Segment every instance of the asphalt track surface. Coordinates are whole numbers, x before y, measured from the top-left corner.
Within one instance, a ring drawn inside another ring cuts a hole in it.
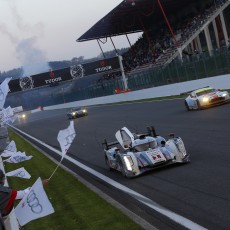
[[[80,118],[74,120],[76,137],[67,154],[75,159],[106,176],[135,191],[177,214],[207,229],[220,230],[230,230],[230,224],[230,121],[230,103],[201,111],[186,111],[182,99],[176,100],[159,101],[94,107],[89,107],[89,116]],[[134,132],[145,132],[148,125],[154,125],[158,134],[165,137],[172,132],[183,139],[187,151],[191,156],[191,162],[183,165],[177,165],[155,170],[136,178],[130,179],[125,178],[118,172],[107,170],[104,160],[104,155],[101,143],[106,138],[110,141],[115,141],[115,132],[120,128],[125,126]],[[112,197],[159,229],[186,229],[184,226],[150,208],[93,175],[84,171],[71,163],[63,162],[74,171],[107,194]],[[60,150],[57,135],[59,130],[67,128],[69,121],[66,116],[66,110],[56,110],[54,111],[44,111],[29,115],[27,120],[15,125],[19,129]],[[50,151],[43,149],[52,155]]]

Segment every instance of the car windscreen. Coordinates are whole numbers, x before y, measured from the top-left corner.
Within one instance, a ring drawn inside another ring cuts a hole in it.
[[[72,111],[70,112],[76,111],[80,111],[82,109],[80,108],[74,108],[70,110]]]
[[[152,149],[156,147],[156,141],[155,140],[150,142],[149,142],[138,145],[135,146],[135,150],[139,152],[146,151],[150,148],[152,148]]]

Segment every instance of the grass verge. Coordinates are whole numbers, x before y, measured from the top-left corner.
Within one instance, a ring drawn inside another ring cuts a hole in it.
[[[119,210],[107,202],[80,182],[79,180],[70,173],[61,168],[59,168],[52,178],[48,186],[44,188],[48,197],[54,208],[55,213],[40,219],[34,220],[25,225],[22,229],[27,230],[64,230],[62,229],[71,230],[104,230],[102,229],[111,230],[119,230],[128,229],[137,230],[144,229]],[[11,187],[18,190],[32,186],[39,176],[42,179],[48,178],[52,173],[57,165],[53,162],[13,131],[8,129],[10,139],[15,141],[18,151],[26,152],[26,155],[30,155],[34,156],[31,160],[22,162],[17,164],[5,163],[4,165],[6,173],[7,172],[23,167],[32,175],[30,180],[21,179],[16,177],[8,177],[7,179]]]

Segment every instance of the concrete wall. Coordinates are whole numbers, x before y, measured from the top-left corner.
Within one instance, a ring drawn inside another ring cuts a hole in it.
[[[176,95],[180,95],[181,93],[189,91],[206,86],[210,86],[219,89],[230,89],[230,74],[224,75],[215,77],[207,78],[196,80],[179,83],[172,84],[158,87],[155,87],[147,89],[124,93],[102,97],[67,103],[63,104],[44,107],[44,110],[51,110],[55,109],[68,108],[80,106],[89,106],[94,105],[111,103],[129,101],[135,100],[152,98],[159,97]]]

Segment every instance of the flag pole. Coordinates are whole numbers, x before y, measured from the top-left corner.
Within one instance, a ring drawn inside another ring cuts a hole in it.
[[[50,182],[50,180],[59,167],[63,159],[61,159],[61,160],[51,175],[48,179]]]

